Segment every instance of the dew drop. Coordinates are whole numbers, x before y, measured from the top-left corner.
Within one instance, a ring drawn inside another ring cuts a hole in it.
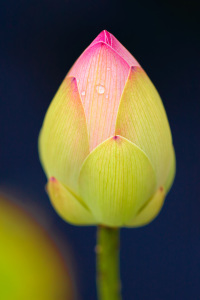
[[[107,68],[108,72],[110,69],[108,66]]]
[[[106,98],[108,98],[108,94],[107,93]]]
[[[97,93],[102,94],[104,94],[105,90],[104,86],[100,85],[97,85],[96,88]]]
[[[84,96],[85,96],[86,92],[84,91],[82,91],[81,95]]]

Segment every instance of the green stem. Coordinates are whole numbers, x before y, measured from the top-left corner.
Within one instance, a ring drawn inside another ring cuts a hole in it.
[[[97,280],[98,300],[122,300],[120,293],[121,288],[120,284],[119,265],[119,229],[100,226],[98,227],[97,236],[96,256],[97,258]]]

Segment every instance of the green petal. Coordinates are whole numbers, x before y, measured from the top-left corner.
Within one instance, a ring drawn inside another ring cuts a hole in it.
[[[148,158],[143,151],[134,144],[120,136],[116,136],[107,140],[96,148],[86,159],[82,167],[80,174],[80,194],[82,198],[91,211],[98,223],[110,226],[122,226],[128,222],[152,195],[154,193],[156,182],[154,170]]]
[[[47,191],[52,204],[55,209],[60,216],[66,221],[72,224],[77,225],[91,225],[95,224],[95,221],[92,215],[88,209],[84,206],[76,196],[57,180],[53,177],[48,181],[47,187]]]
[[[176,171],[176,162],[174,149],[172,146],[172,149],[173,155],[171,164],[167,179],[164,185],[164,189],[165,187],[166,195],[168,193],[171,187],[174,180],[175,175]]]
[[[163,205],[166,193],[163,187],[160,187],[155,194],[140,211],[133,219],[132,221],[127,224],[127,227],[138,227],[143,226],[148,224],[156,218],[160,211]]]
[[[53,176],[76,192],[77,189],[77,182],[81,166],[85,158],[89,153],[89,146],[86,121],[75,78],[69,77],[64,80],[53,100],[47,112],[39,138],[39,152],[41,161],[48,178]]]
[[[157,180],[157,187],[163,185],[167,178],[172,158],[172,153],[171,149],[172,141],[170,129],[164,107],[163,106],[162,101],[156,89],[144,71],[139,67],[132,67],[121,99],[116,124],[116,133],[123,136],[137,145],[146,153],[155,169]]]

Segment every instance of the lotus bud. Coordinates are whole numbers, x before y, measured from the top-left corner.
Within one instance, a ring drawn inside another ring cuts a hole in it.
[[[46,114],[39,138],[39,153],[42,164],[48,179],[47,189],[51,202],[62,218],[72,224],[81,225],[97,225],[101,224],[113,227],[133,227],[142,226],[149,223],[157,216],[163,204],[165,197],[173,182],[175,171],[175,157],[169,123],[160,96],[145,72],[135,59],[112,34],[103,30],[77,60],[65,78],[57,92]]]

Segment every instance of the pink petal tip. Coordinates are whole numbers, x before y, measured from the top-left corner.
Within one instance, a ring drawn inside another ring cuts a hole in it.
[[[54,177],[50,177],[49,181],[54,182],[56,182],[56,178]]]

